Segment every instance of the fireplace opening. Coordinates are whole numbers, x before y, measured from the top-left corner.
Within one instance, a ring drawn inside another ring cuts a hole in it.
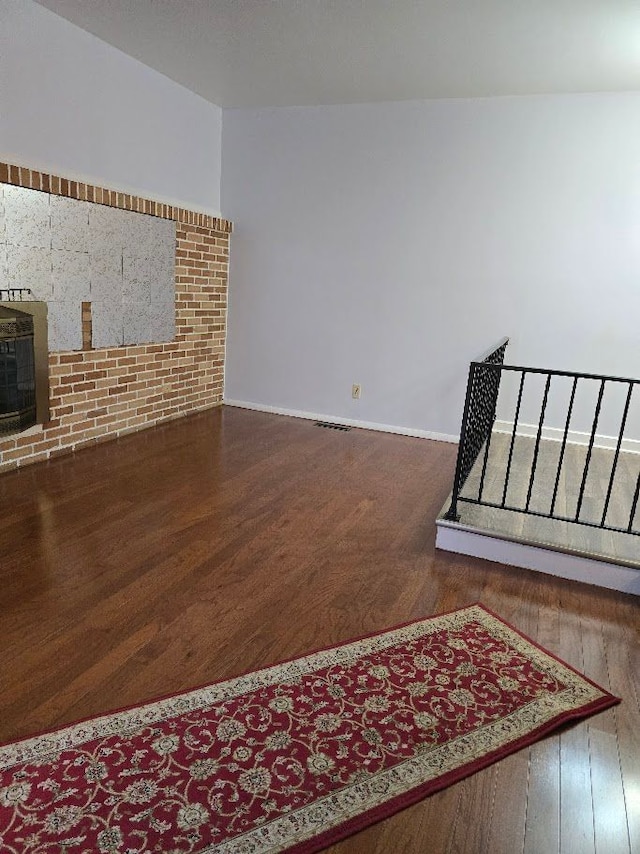
[[[0,437],[21,432],[39,423],[44,423],[49,418],[48,399],[49,394],[46,322],[46,304],[35,301],[21,302],[0,302]]]
[[[36,423],[36,386],[34,336],[34,322],[32,316],[18,310],[0,307],[0,435],[23,430]]]

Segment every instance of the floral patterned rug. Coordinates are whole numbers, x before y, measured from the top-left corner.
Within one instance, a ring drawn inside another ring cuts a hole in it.
[[[207,687],[73,725],[57,731],[0,747],[0,850],[6,854],[160,854],[316,851],[446,786],[531,743],[568,720],[587,716],[619,701],[497,618],[479,604],[444,615],[430,618]]]

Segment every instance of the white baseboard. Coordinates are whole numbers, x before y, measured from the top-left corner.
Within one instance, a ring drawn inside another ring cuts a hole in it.
[[[596,434],[594,441],[594,447],[609,449],[615,449],[617,444],[617,437]],[[570,430],[567,435],[567,442],[573,444],[588,445],[590,440],[590,433]],[[565,432],[562,428],[543,427],[541,435],[543,439],[552,441],[561,442]],[[538,425],[518,423],[517,436],[537,437]],[[640,440],[624,438],[620,450],[631,453],[640,453]],[[495,432],[512,433],[513,427],[513,422],[495,420],[494,427]]]
[[[614,564],[584,556],[502,539],[458,528],[453,524],[437,522],[436,547],[443,550],[476,557],[511,566],[524,568],[563,578],[581,582],[640,596],[640,569]]]
[[[458,436],[392,425],[381,424],[377,422],[370,422],[340,417],[328,414],[315,413],[244,401],[224,399],[224,405],[316,421],[328,422],[335,424],[419,438],[423,438],[456,444],[459,440]]]

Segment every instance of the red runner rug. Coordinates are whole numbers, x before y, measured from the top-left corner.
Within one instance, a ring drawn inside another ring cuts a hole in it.
[[[197,690],[91,720],[0,748],[0,850],[6,854],[172,854],[218,852],[316,851],[504,757],[572,719],[585,717],[619,701],[478,605],[447,613]]]

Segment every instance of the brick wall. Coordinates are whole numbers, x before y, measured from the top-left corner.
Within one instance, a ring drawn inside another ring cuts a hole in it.
[[[50,419],[41,432],[0,439],[0,471],[42,460],[221,403],[223,390],[230,222],[207,215],[7,164],[0,163],[0,182],[176,220],[176,337],[173,342],[49,354],[50,388]]]

